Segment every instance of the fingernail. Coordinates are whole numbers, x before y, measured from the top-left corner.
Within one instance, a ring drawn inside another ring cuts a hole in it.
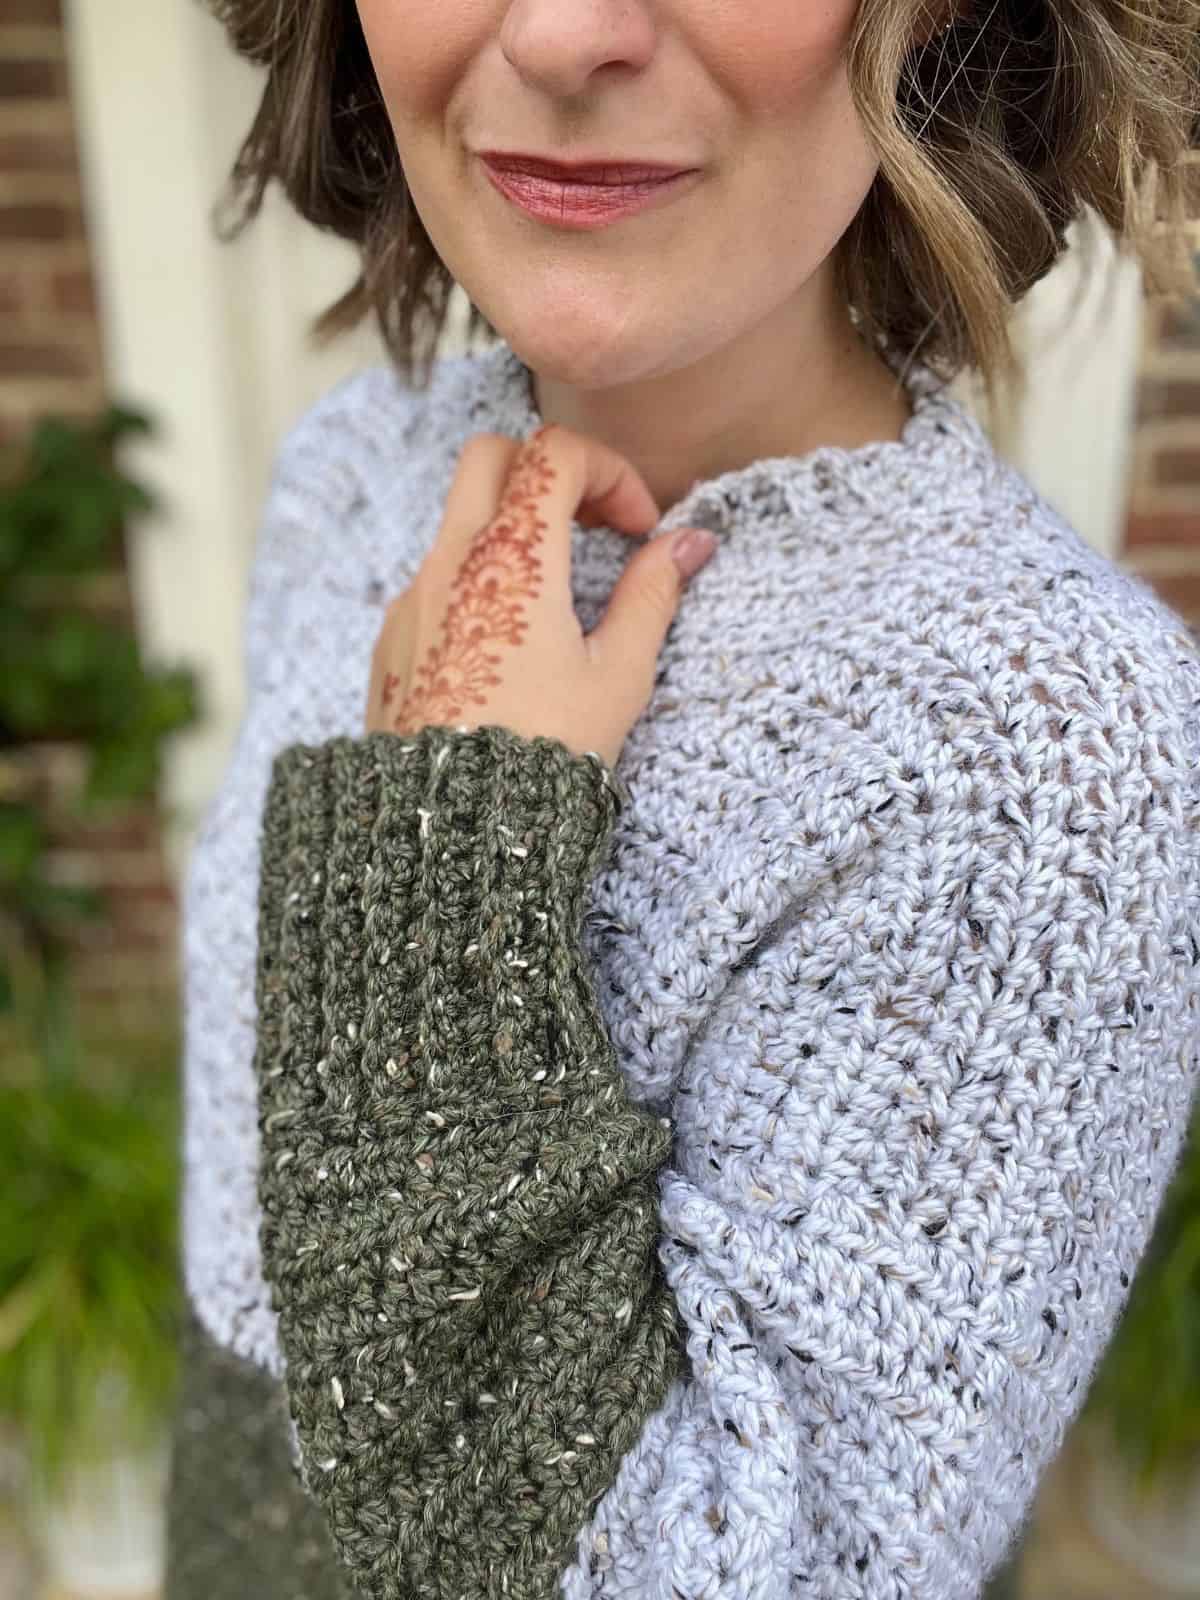
[[[685,580],[693,576],[707,561],[715,549],[718,542],[716,536],[709,530],[693,528],[681,531],[672,542],[671,554]]]

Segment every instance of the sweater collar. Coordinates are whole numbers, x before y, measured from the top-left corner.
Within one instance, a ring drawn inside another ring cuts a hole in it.
[[[858,523],[864,514],[894,517],[902,505],[919,495],[936,497],[940,485],[950,494],[963,487],[962,477],[990,453],[988,437],[975,417],[948,391],[946,382],[923,363],[903,361],[885,350],[883,357],[908,390],[913,408],[899,439],[872,441],[853,447],[826,445],[797,456],[764,457],[714,477],[699,480],[663,517],[657,532],[692,524],[711,528],[723,541],[738,525],[761,520],[824,525],[846,517]],[[475,358],[488,405],[501,431],[524,439],[543,424],[534,400],[530,371],[504,341]]]

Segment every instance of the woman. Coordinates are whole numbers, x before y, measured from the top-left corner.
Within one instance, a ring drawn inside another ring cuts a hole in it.
[[[1197,1073],[1199,656],[1180,618],[1089,547],[992,448],[944,382],[966,365],[990,381],[1007,366],[1006,313],[1060,254],[1067,222],[1087,202],[1144,254],[1159,287],[1185,287],[1182,158],[1196,106],[1196,0],[1003,0],[941,16],[906,0],[713,6],[685,0],[219,0],[234,45],[271,71],[237,174],[255,193],[275,175],[304,215],[361,247],[363,278],[322,321],[327,332],[375,312],[393,360],[331,390],[284,440],[261,528],[246,619],[247,711],[226,778],[202,826],[185,885],[187,1347],[169,1525],[169,1595],[708,1600],[792,1596],[971,1600],[1010,1550],[1113,1328],[1182,1142]],[[456,279],[494,348],[425,366]],[[710,529],[717,553],[676,565],[674,534]]]

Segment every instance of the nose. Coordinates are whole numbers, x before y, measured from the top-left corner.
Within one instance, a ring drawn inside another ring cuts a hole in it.
[[[620,65],[635,69],[643,68],[652,56],[657,35],[646,0],[510,0],[501,29],[500,41],[504,56],[527,84],[561,100],[584,95],[594,87],[591,80],[599,68]]]

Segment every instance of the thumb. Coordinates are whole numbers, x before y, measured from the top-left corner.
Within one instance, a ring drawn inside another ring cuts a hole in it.
[[[714,534],[700,528],[675,529],[645,543],[629,560],[612,590],[605,613],[588,637],[592,649],[610,661],[627,664],[644,664],[652,671],[688,580],[709,560],[718,542]]]

